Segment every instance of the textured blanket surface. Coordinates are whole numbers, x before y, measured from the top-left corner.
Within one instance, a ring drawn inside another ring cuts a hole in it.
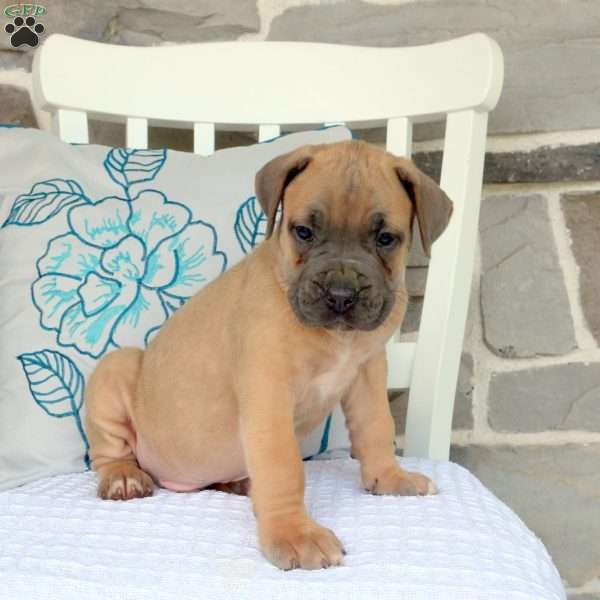
[[[336,532],[348,551],[344,566],[325,570],[280,572],[263,558],[257,546],[255,523],[248,498],[211,491],[180,494],[158,489],[153,497],[125,502],[102,501],[95,497],[96,477],[91,473],[54,476],[0,494],[0,598],[10,600],[171,600],[266,600],[369,599],[401,600],[564,600],[565,594],[559,576],[542,543],[527,529],[517,516],[466,470],[452,463],[412,459],[401,460],[404,468],[422,471],[434,480],[441,491],[434,497],[375,497],[360,489],[358,462],[348,458],[306,462],[307,485],[306,502],[313,517]]]

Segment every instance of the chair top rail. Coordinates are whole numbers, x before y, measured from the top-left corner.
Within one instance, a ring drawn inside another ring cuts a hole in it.
[[[223,42],[154,47],[128,47],[88,41],[59,34],[52,35],[36,53],[33,69],[33,95],[38,106],[51,112],[59,108],[84,111],[92,115],[120,115],[163,122],[297,125],[344,121],[353,124],[380,122],[397,117],[438,117],[450,112],[467,109],[488,111],[494,108],[501,90],[503,74],[502,54],[496,42],[484,34],[478,33],[439,43],[413,47],[379,48],[296,42]]]

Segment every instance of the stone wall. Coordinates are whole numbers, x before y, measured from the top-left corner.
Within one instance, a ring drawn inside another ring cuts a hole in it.
[[[112,43],[139,44],[225,40],[304,40],[384,46],[429,43],[476,31],[486,31],[502,45],[506,63],[505,87],[498,107],[491,117],[480,231],[480,241],[455,412],[453,459],[465,465],[516,511],[547,545],[574,599],[600,599],[600,284],[600,3],[587,0],[456,0],[382,0],[362,1],[268,0],[106,0],[47,0],[46,34],[59,32]],[[47,126],[45,116],[31,107],[28,96],[31,54],[12,50],[5,35],[0,35],[0,121]],[[439,174],[442,127],[438,124],[417,127],[415,161],[431,174]],[[414,337],[426,282],[427,265],[417,254],[407,278],[413,300],[403,330]],[[153,128],[149,143],[186,149],[191,146],[191,134]],[[104,143],[123,144],[123,127],[93,123],[92,140]],[[406,398],[404,393],[391,393],[391,403],[401,433],[404,426]],[[247,143],[249,136],[222,135],[220,145]],[[381,144],[382,130],[362,132],[360,136]]]

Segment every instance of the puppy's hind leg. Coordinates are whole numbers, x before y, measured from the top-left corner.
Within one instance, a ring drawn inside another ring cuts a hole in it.
[[[131,419],[131,411],[141,366],[143,351],[131,347],[112,352],[100,361],[88,383],[86,391],[86,427],[90,444],[90,454],[93,469],[99,476],[98,494],[102,499],[124,500],[152,495],[153,489],[153,482],[149,475],[139,468],[134,452],[136,436]]]

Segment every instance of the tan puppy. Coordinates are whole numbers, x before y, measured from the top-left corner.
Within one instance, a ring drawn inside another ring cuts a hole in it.
[[[167,321],[146,350],[120,349],[101,360],[87,388],[87,421],[93,466],[100,476],[99,494],[102,498],[125,499],[152,494],[153,480],[167,488],[182,491],[216,485],[221,489],[247,490],[248,480],[263,553],[279,568],[318,568],[341,564],[344,549],[334,534],[309,518],[304,505],[304,474],[298,441],[326,417],[341,400],[352,442],[352,455],[360,461],[362,484],[371,493],[408,495],[433,493],[436,487],[424,476],[402,470],[394,458],[394,426],[387,401],[385,343],[404,318],[407,300],[404,278],[413,218],[416,214],[426,252],[446,227],[453,206],[438,186],[407,160],[393,156],[361,141],[306,147],[272,160],[256,175],[256,193],[268,218],[267,239],[250,255],[199,292]],[[283,203],[282,218],[276,223],[277,209]]]

